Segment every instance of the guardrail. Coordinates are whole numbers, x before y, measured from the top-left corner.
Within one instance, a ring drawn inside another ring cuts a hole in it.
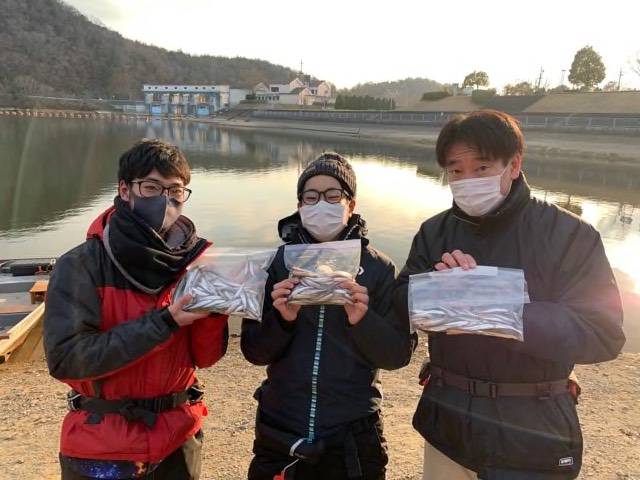
[[[382,112],[360,111],[314,111],[292,110],[255,110],[253,116],[260,118],[287,120],[327,121],[351,123],[404,124],[421,125],[439,127],[451,119],[457,113],[445,112]],[[587,116],[521,115],[515,115],[522,128],[538,128],[580,130],[598,130],[629,131],[633,132],[640,131],[640,115],[635,117],[595,116]]]

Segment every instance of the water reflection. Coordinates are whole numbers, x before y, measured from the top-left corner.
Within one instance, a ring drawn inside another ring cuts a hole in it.
[[[0,163],[2,170],[0,177],[0,200],[3,206],[0,210],[0,234],[4,235],[13,231],[22,231],[28,236],[31,229],[37,229],[71,215],[111,184],[117,170],[117,164],[113,160],[134,141],[135,133],[125,126],[110,122],[86,124],[80,121],[42,119],[29,121],[13,118],[3,118],[0,124]]]
[[[142,137],[166,138],[180,146],[186,153],[194,172],[191,186],[195,192],[185,207],[185,213],[195,221],[201,235],[211,239],[218,245],[271,247],[279,243],[276,232],[277,221],[296,209],[295,185],[302,168],[322,150],[336,150],[351,158],[358,176],[359,190],[357,211],[368,221],[371,241],[400,265],[404,262],[413,236],[423,220],[451,205],[451,196],[432,149],[373,144],[338,135],[330,140],[300,136],[300,132],[286,132],[219,129],[211,125],[168,121],[37,119],[0,117],[0,202],[0,258],[58,255],[83,241],[87,227],[92,219],[111,203],[116,191],[117,161],[121,153]],[[535,195],[561,205],[595,226],[600,232],[624,296],[629,351],[640,351],[640,244],[640,179],[637,169],[606,164],[595,166],[586,161],[563,162],[526,155],[524,169]]]

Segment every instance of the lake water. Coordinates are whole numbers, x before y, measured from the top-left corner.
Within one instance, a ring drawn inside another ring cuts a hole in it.
[[[274,247],[279,244],[276,228],[279,219],[293,212],[296,207],[296,181],[304,165],[324,150],[335,150],[351,159],[358,178],[358,205],[355,210],[367,220],[372,244],[386,253],[401,267],[405,259],[414,234],[425,219],[450,206],[452,198],[431,149],[366,144],[343,137],[327,140],[261,130],[227,130],[208,124],[127,118],[115,120],[3,117],[0,124],[0,259],[58,256],[83,241],[90,221],[110,205],[117,192],[116,174],[119,155],[141,137],[165,138],[180,146],[186,154],[192,169],[192,196],[186,204],[184,213],[196,223],[200,235],[220,246]],[[599,230],[622,292],[625,309],[626,351],[640,353],[640,168],[604,165],[598,166],[525,155],[524,171],[535,194],[572,210]]]

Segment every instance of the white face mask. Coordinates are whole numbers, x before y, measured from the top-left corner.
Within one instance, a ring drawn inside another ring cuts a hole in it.
[[[500,189],[502,176],[507,168],[506,166],[501,174],[493,176],[477,178],[472,178],[451,182],[449,184],[455,202],[467,215],[475,217],[483,216],[490,212],[504,200],[507,196],[502,195]]]
[[[299,209],[303,227],[317,240],[321,242],[330,241],[334,240],[347,224],[349,216],[349,207],[341,202],[335,204],[331,204],[325,201],[320,201],[313,205],[302,205]]]

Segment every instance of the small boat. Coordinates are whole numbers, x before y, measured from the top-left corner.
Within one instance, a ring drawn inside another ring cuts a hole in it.
[[[49,276],[55,264],[55,258],[38,258],[36,259],[0,260],[0,364],[10,360],[13,362],[24,361],[42,357],[44,353],[42,345],[42,322],[44,314],[44,302]]]

